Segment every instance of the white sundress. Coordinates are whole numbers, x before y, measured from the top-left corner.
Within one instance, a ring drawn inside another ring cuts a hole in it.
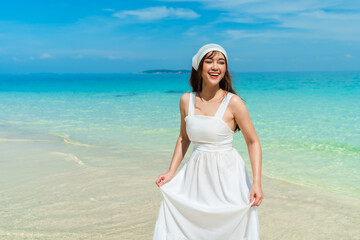
[[[194,115],[195,100],[196,92],[190,92],[188,116],[185,117],[187,134],[193,145],[193,151],[188,160],[179,171],[171,180],[160,187],[163,197],[154,230],[153,240],[255,240],[259,239],[259,229],[257,207],[249,203],[251,186],[244,161],[232,144],[234,132],[230,128],[222,119],[233,93],[227,93],[214,116]]]

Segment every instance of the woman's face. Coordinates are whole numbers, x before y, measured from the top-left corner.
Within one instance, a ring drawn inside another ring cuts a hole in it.
[[[209,57],[211,54],[211,52],[207,53],[204,60],[203,64],[202,75],[203,81],[204,81],[211,84],[219,84],[219,83],[223,78],[225,74],[226,70],[226,64],[224,55],[220,52],[216,51],[210,59]]]

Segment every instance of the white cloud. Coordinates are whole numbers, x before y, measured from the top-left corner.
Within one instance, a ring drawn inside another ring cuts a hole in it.
[[[360,40],[360,23],[360,6],[360,2],[356,1],[331,0],[327,1],[317,0],[293,0],[291,1],[285,0],[187,0],[162,0],[169,2],[198,2],[202,4],[201,8],[208,9],[215,9],[223,12],[211,24],[216,24],[228,22],[250,24],[261,27],[265,33],[256,33],[257,30],[242,32],[229,32],[239,38],[254,37],[258,36],[269,37],[274,37],[278,36],[291,37],[295,36],[303,38],[316,38],[346,40]],[[232,29],[236,31],[241,29]]]
[[[230,22],[243,23],[261,23],[261,22],[256,20],[255,18],[247,17],[225,17],[223,18],[218,20],[212,23]]]
[[[31,56],[30,55],[29,60],[35,60],[35,57]]]
[[[108,8],[107,9],[103,9],[103,11],[105,11],[114,12],[116,10]]]
[[[110,56],[106,56],[106,58],[110,60],[115,60],[123,58],[120,56],[115,56],[111,55]]]
[[[287,14],[298,13],[304,11],[312,11],[317,9],[326,8],[331,8],[336,6],[336,3],[333,1],[305,0],[290,1],[284,0],[276,0],[272,1],[262,1],[255,4],[248,4],[242,7],[241,11],[253,14],[262,14],[260,15],[266,14],[270,16],[274,15],[283,14]]]
[[[16,62],[20,62],[21,60],[20,59],[16,57],[12,57],[12,60]]]
[[[39,58],[44,59],[48,59],[55,58],[55,57],[48,53],[45,53],[41,55],[40,54]]]
[[[74,59],[82,59],[83,57],[83,55],[79,54],[72,57]]]
[[[206,8],[214,8],[219,9],[217,8],[228,9],[233,9],[236,7],[238,7],[248,3],[251,3],[264,2],[264,0],[160,0],[158,1],[167,2],[199,2],[204,4],[203,7]]]
[[[327,12],[320,10],[315,11],[300,13],[294,16],[288,17],[282,17],[281,22],[277,27],[288,28],[292,28],[296,29],[305,30],[315,38],[328,38],[332,39],[353,40],[360,40],[360,25],[354,23],[360,22],[360,13],[339,13]]]
[[[233,29],[234,30],[226,30],[220,34],[224,36],[233,39],[255,38],[296,38],[300,37],[300,33],[295,33],[280,31],[270,30],[259,32],[241,30],[237,30]]]
[[[290,1],[286,0],[271,0],[273,1],[265,0],[159,0],[165,2],[198,2],[203,4],[202,7],[206,9],[228,10],[232,12],[262,13],[283,13],[296,12],[306,10],[315,9],[323,7],[329,7],[337,5],[339,1],[333,0],[327,1],[327,2],[319,0],[294,0]]]
[[[198,18],[200,15],[190,9],[176,8],[168,8],[164,6],[160,7],[152,7],[135,10],[131,10],[121,11],[114,13],[113,16],[120,18],[126,18],[131,16],[136,17],[141,20],[150,20],[148,21],[169,18],[190,19]]]
[[[348,58],[352,58],[352,55],[350,54],[346,54],[345,57]]]

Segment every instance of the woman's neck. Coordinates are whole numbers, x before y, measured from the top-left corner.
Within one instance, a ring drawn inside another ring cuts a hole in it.
[[[200,97],[204,99],[205,101],[209,101],[213,99],[218,99],[223,93],[223,91],[219,86],[215,87],[204,87],[203,85],[203,88],[200,93]]]

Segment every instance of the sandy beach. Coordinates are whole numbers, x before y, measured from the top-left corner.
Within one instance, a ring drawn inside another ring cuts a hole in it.
[[[0,192],[0,239],[152,239],[153,229],[162,197],[159,189],[155,184],[156,176],[167,169],[167,163],[153,164],[144,160],[141,165],[127,168],[101,168],[88,166],[77,161],[68,161],[68,155],[60,154],[54,155],[52,151],[42,151],[40,147],[44,148],[43,141],[19,140],[3,141],[0,146],[3,153],[7,149],[7,155],[19,160],[5,166],[8,173],[15,173],[19,167],[23,166],[22,174],[23,178],[11,185],[4,182],[2,177],[2,186]],[[353,198],[300,186],[269,178],[264,176],[262,181],[265,198],[262,204],[258,209],[260,224],[261,239],[360,239],[359,219],[360,200]],[[65,170],[55,172],[46,166],[45,162],[49,164],[58,163],[57,168]],[[27,174],[35,171],[39,172],[36,178],[26,178]],[[24,168],[25,161],[32,161],[32,168]],[[69,145],[63,144],[69,151]]]

